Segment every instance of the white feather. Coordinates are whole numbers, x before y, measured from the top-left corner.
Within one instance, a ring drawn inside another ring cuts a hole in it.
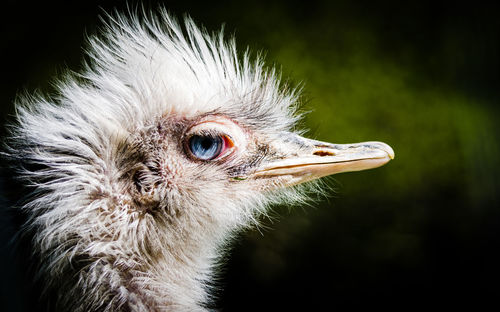
[[[233,41],[225,42],[222,33],[212,36],[199,29],[190,18],[185,18],[184,29],[163,10],[160,17],[141,20],[136,16],[117,15],[110,18],[101,36],[90,38],[89,61],[83,74],[69,74],[58,84],[59,96],[50,98],[39,96],[20,98],[18,105],[18,124],[12,132],[9,153],[11,158],[19,160],[24,166],[20,171],[24,181],[32,186],[33,194],[23,208],[31,216],[26,227],[35,233],[35,251],[43,261],[40,268],[48,288],[57,287],[62,290],[57,307],[73,311],[116,311],[126,307],[135,311],[203,311],[203,305],[210,300],[208,283],[221,250],[238,229],[254,224],[270,203],[302,199],[293,188],[286,193],[263,194],[242,186],[234,191],[237,196],[231,196],[207,182],[190,185],[189,192],[179,187],[165,190],[170,209],[178,212],[173,221],[171,214],[165,213],[153,216],[138,209],[120,181],[123,174],[116,160],[121,152],[120,145],[150,128],[155,121],[165,116],[189,117],[216,111],[230,112],[243,120],[259,120],[259,126],[255,130],[270,136],[292,129],[298,118],[294,115],[298,92],[281,85],[278,74],[273,70],[265,70],[261,58],[251,62],[248,52],[239,57]]]

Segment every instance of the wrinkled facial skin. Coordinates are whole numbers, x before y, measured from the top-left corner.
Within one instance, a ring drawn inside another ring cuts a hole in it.
[[[394,152],[387,144],[380,142],[367,142],[352,144],[333,144],[304,138],[292,132],[266,133],[252,129],[223,114],[208,114],[190,118],[173,116],[159,118],[149,126],[137,132],[129,144],[125,144],[120,157],[122,172],[128,172],[122,178],[128,185],[132,199],[141,209],[154,210],[158,208],[171,209],[180,208],[185,200],[203,208],[209,201],[212,205],[225,197],[228,202],[220,202],[221,207],[234,199],[243,199],[245,195],[255,194],[303,183],[328,175],[342,172],[363,170],[378,167],[394,158]],[[200,158],[193,152],[189,143],[193,136],[200,138],[218,138],[224,145],[214,157]]]
[[[248,179],[249,175],[259,167],[263,160],[273,156],[274,152],[269,150],[267,142],[262,141],[266,136],[260,136],[262,140],[257,140],[251,130],[247,129],[223,116],[217,115],[207,115],[190,119],[171,116],[160,118],[150,126],[136,133],[130,143],[124,145],[118,166],[125,169],[123,172],[127,172],[121,179],[127,182],[129,192],[134,202],[138,203],[140,207],[150,210],[165,208],[166,202],[170,205],[195,197],[208,190],[214,193],[221,189],[225,196],[231,197],[231,190],[236,189],[235,184],[245,183],[247,187],[261,190],[266,188],[267,183],[262,183],[261,179]],[[232,146],[228,147],[226,153],[212,160],[205,160],[197,159],[191,152],[187,143],[192,135],[214,135],[227,136]]]

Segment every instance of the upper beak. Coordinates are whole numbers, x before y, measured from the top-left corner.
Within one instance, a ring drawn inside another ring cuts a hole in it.
[[[282,182],[286,185],[294,185],[326,176],[342,172],[357,171],[379,167],[385,164],[395,157],[393,149],[387,144],[380,142],[367,142],[351,144],[333,144],[309,139],[293,134],[289,134],[280,140],[276,141],[272,144],[273,149],[278,150],[281,157],[263,163],[261,167],[255,172],[255,176],[264,178],[281,177]]]

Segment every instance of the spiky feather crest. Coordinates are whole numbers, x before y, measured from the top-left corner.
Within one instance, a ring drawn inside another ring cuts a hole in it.
[[[265,70],[261,58],[252,62],[248,52],[239,57],[233,41],[225,42],[222,33],[212,36],[197,27],[189,17],[185,19],[184,29],[162,9],[159,17],[141,18],[137,15],[109,17],[101,36],[90,37],[88,54],[90,60],[82,74],[70,74],[58,84],[59,96],[51,98],[37,96],[20,98],[17,109],[18,125],[12,129],[7,155],[19,164],[19,175],[34,190],[23,208],[29,217],[26,228],[33,232],[35,251],[43,261],[39,269],[49,288],[59,288],[58,308],[70,311],[115,311],[126,309],[139,311],[200,310],[209,299],[207,282],[217,261],[216,255],[237,229],[253,224],[270,203],[303,199],[297,189],[288,189],[281,192],[264,194],[236,186],[231,196],[215,187],[210,193],[204,192],[219,181],[208,179],[163,191],[168,207],[153,215],[138,207],[128,194],[127,184],[121,182],[128,176],[125,163],[137,156],[137,146],[162,118],[183,118],[213,113],[222,113],[267,136],[278,136],[283,130],[291,130],[298,118],[295,112],[298,92],[280,84],[278,74],[273,70]],[[209,167],[203,173],[209,175],[216,173]]]

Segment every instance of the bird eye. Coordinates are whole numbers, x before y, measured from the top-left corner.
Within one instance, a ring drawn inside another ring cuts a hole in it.
[[[188,145],[191,152],[196,158],[203,160],[212,160],[216,158],[221,155],[224,150],[226,149],[225,138],[220,136],[207,136],[193,135],[189,140]]]

